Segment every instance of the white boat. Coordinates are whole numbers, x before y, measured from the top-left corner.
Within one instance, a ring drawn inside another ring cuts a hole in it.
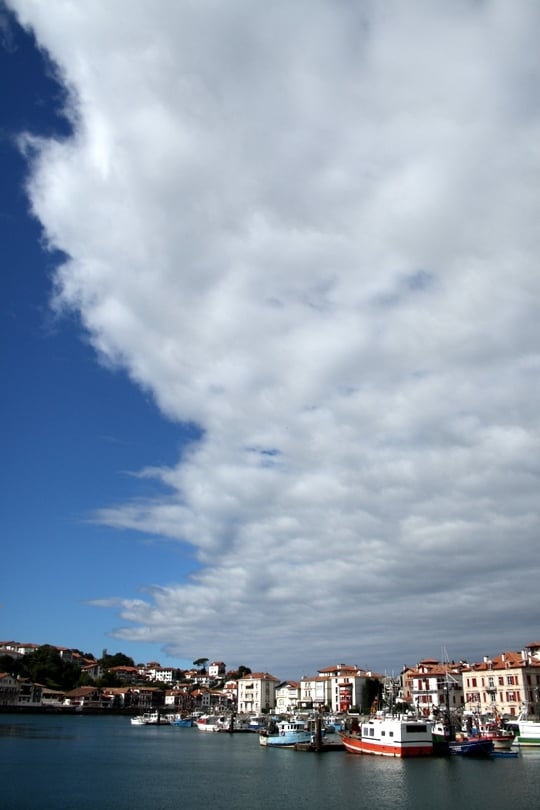
[[[283,720],[269,724],[268,728],[260,733],[259,738],[260,745],[271,747],[293,747],[298,743],[310,743],[313,735],[311,731],[307,729],[304,721],[293,719],[291,720]]]
[[[249,717],[248,726],[248,730],[252,732],[259,733],[265,729],[268,718],[264,715],[253,715]]]
[[[157,711],[153,712],[147,712],[142,715],[130,718],[131,725],[170,725],[170,719],[162,715]]]
[[[199,717],[195,721],[195,725],[199,730],[207,732],[217,732],[225,730],[226,726],[226,718],[222,716],[205,714]]]
[[[516,720],[517,733],[514,739],[514,745],[522,747],[540,747],[540,722],[529,720]]]
[[[395,757],[415,757],[433,755],[432,725],[429,721],[417,720],[396,716],[383,716],[374,717],[360,723],[357,728],[341,733],[343,744],[347,751],[358,754],[371,754]]]

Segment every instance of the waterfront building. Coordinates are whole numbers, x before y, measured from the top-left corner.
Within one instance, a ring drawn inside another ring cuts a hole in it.
[[[299,707],[300,689],[299,683],[295,681],[283,681],[277,685],[275,692],[275,706],[277,714],[288,714],[294,712]]]
[[[420,714],[427,716],[449,707],[452,712],[463,708],[464,702],[462,678],[463,663],[442,663],[434,659],[424,659],[418,663],[415,668],[405,668],[401,674],[402,692],[402,698],[404,702],[414,707]]]
[[[496,712],[501,715],[515,717],[526,707],[529,714],[540,715],[540,641],[527,646],[520,652],[510,651],[491,658],[485,657],[482,663],[469,665],[462,673],[465,704],[465,709],[483,714]]]
[[[278,678],[267,673],[251,673],[246,675],[238,680],[238,704],[237,708],[239,713],[251,713],[258,714],[275,709],[275,691],[280,682]]]
[[[300,709],[317,710],[321,709],[330,703],[329,689],[330,685],[327,679],[320,676],[305,677],[305,676],[301,678],[299,685],[299,705]]]
[[[360,708],[366,704],[367,682],[369,678],[379,681],[380,677],[357,666],[338,664],[333,666],[318,670],[318,675],[312,678],[305,677],[300,680],[300,695],[299,702],[301,707],[319,710],[326,708],[333,712],[347,712],[353,709]]]
[[[16,678],[7,673],[0,673],[0,706],[8,706],[16,703],[19,690],[19,686]]]

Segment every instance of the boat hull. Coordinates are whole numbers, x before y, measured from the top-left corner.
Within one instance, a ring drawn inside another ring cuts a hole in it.
[[[530,737],[519,735],[515,738],[514,743],[515,745],[523,747],[540,747],[540,739],[534,737]]]
[[[518,731],[514,741],[515,745],[523,747],[540,747],[540,722],[524,720],[517,723]]]
[[[369,741],[341,735],[344,748],[351,753],[360,754],[370,754],[383,756],[404,758],[408,757],[433,756],[433,745],[428,743],[404,745],[395,745],[379,743],[372,743]]]
[[[514,735],[494,735],[492,736],[486,736],[485,739],[491,740],[495,751],[507,751],[511,749],[515,739]]]
[[[351,753],[403,758],[432,756],[434,752],[431,725],[427,723],[391,718],[379,718],[363,723],[356,733],[341,733],[344,748]]]
[[[293,720],[291,721],[282,721],[272,724],[269,729],[259,735],[259,741],[260,745],[270,747],[293,747],[297,744],[310,743],[314,735],[310,730],[306,728],[304,722]]]
[[[293,747],[298,744],[310,744],[312,740],[312,735],[308,732],[300,732],[281,735],[260,735],[259,741],[262,746],[275,747]]]
[[[489,757],[493,754],[494,750],[493,742],[490,740],[464,740],[449,743],[449,748],[450,754],[471,757]]]

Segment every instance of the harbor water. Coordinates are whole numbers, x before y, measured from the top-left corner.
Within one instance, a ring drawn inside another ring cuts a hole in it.
[[[379,810],[399,808],[453,810],[457,807],[522,810],[540,805],[540,750],[521,751],[517,757],[473,761],[456,757],[435,757],[407,760],[334,752],[321,754],[261,748],[256,734],[218,734],[171,726],[134,726],[124,717],[2,714],[0,718],[0,767],[2,774],[0,804],[3,810],[113,810],[179,810],[220,809],[250,810],[346,808],[357,807]]]

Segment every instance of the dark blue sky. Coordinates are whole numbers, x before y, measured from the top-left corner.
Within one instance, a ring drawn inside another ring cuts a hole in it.
[[[161,542],[148,547],[151,539],[98,526],[89,521],[94,510],[127,498],[151,496],[157,484],[128,475],[144,466],[175,463],[182,440],[181,430],[160,417],[151,398],[130,383],[125,374],[101,367],[74,316],[56,316],[50,305],[53,270],[62,257],[44,250],[40,225],[30,214],[24,187],[28,166],[16,142],[22,133],[66,138],[71,130],[62,114],[63,90],[56,82],[50,65],[28,34],[10,17],[0,50],[2,116],[0,132],[0,240],[2,247],[1,299],[1,396],[2,457],[0,489],[2,494],[2,542],[0,634],[6,639],[82,647],[99,655],[103,647],[127,652],[138,660],[156,657],[157,649],[107,638],[115,619],[110,613],[85,604],[86,599],[116,595],[129,597],[145,582],[163,582],[164,572],[179,562],[178,546]]]

